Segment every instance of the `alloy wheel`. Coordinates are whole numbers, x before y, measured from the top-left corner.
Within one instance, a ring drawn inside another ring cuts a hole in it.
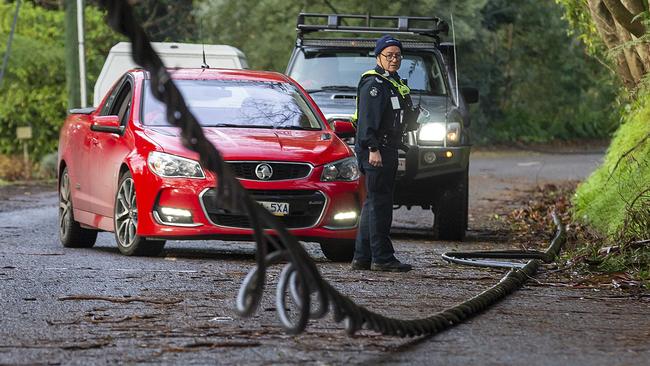
[[[137,238],[136,234],[138,213],[136,202],[136,196],[134,186],[134,180],[130,177],[123,180],[119,188],[117,200],[115,208],[115,227],[117,239],[123,247],[129,247],[134,244],[134,243]]]
[[[63,238],[68,234],[68,232],[72,218],[71,216],[72,212],[72,206],[70,197],[69,176],[66,170],[61,179],[59,191],[59,221],[60,237]]]

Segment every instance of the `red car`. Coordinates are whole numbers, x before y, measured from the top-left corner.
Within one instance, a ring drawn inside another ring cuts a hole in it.
[[[197,154],[183,147],[179,136],[180,130],[167,123],[165,106],[153,97],[148,73],[142,70],[131,70],[120,79],[96,109],[72,110],[60,131],[59,154],[60,240],[65,247],[90,247],[94,245],[98,231],[113,231],[119,250],[126,255],[158,255],[168,239],[196,239],[250,240],[252,232],[247,217],[217,207],[212,198],[216,193],[214,175],[199,164]],[[175,69],[169,71],[184,97],[186,103],[203,127],[205,135],[220,151],[243,185],[259,203],[281,219],[294,235],[305,241],[319,242],[326,257],[332,260],[351,260],[360,210],[359,173],[353,152],[339,137],[352,136],[354,127],[346,122],[335,122],[333,130],[309,95],[293,80],[279,73],[241,70],[209,69]]]

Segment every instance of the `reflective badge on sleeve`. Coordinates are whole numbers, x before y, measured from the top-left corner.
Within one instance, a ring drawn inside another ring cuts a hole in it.
[[[372,97],[376,97],[378,94],[378,89],[376,87],[372,87],[369,91],[370,96]]]

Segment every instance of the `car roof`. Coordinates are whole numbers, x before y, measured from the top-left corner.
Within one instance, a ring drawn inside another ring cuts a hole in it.
[[[256,81],[279,82],[287,83],[291,82],[289,78],[281,73],[269,71],[248,70],[238,69],[205,68],[169,68],[167,70],[173,79],[180,80],[233,80]],[[142,69],[134,69],[129,71],[137,78],[150,79],[150,73]]]

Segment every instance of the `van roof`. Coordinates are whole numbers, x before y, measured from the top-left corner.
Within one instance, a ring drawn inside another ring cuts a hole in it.
[[[204,48],[207,56],[211,54],[216,55],[221,55],[244,56],[243,52],[236,48],[228,45],[207,45],[173,42],[151,42],[153,49],[158,53],[163,52],[167,54],[184,54],[186,53],[194,55],[202,52]],[[131,42],[119,42],[111,48],[110,53],[131,53]]]
[[[208,45],[171,42],[152,42],[152,46],[167,67],[200,67],[203,63],[203,50],[205,50],[205,61],[211,67],[234,68],[240,69],[248,67],[246,58],[243,52],[236,48],[228,45]],[[126,71],[138,67],[131,55],[131,42],[120,42],[113,46],[108,54],[94,87],[94,100],[93,105],[97,106],[106,93],[111,87]]]

